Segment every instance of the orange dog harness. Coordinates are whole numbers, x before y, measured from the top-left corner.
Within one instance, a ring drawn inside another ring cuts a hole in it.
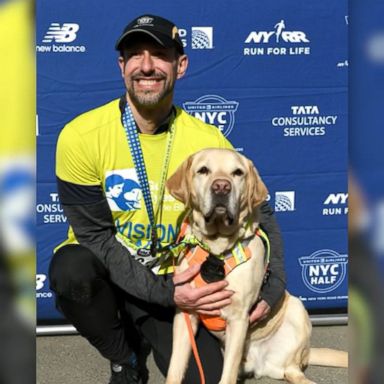
[[[183,223],[179,237],[180,240],[187,244],[188,250],[184,257],[190,266],[204,263],[210,254],[208,247],[203,244],[193,236],[185,235],[185,231],[187,226]],[[250,259],[251,255],[251,252],[248,246],[249,243],[253,237],[251,237],[242,241],[238,242],[232,249],[225,254],[220,256],[216,256],[224,262],[224,273],[226,277],[234,268]],[[218,316],[199,315],[200,319],[208,330],[217,331],[221,331],[225,329],[226,325],[226,321],[222,318]],[[267,265],[269,260],[269,242],[266,234],[259,228],[255,235],[260,236],[266,247],[266,251]],[[200,287],[206,285],[207,283],[199,273],[194,279],[195,287]]]

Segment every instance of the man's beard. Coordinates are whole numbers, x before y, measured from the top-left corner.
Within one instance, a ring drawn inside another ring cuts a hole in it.
[[[150,107],[151,106],[156,106],[170,94],[172,93],[172,88],[166,80],[163,84],[163,88],[158,92],[154,92],[151,90],[146,90],[138,92],[135,89],[135,81],[134,76],[127,87],[128,94],[133,103],[138,105]]]

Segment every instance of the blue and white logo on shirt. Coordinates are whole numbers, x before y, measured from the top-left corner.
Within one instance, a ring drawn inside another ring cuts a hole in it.
[[[115,170],[106,172],[105,183],[105,192],[111,211],[132,211],[141,209],[141,205],[142,191],[134,168],[127,169]]]

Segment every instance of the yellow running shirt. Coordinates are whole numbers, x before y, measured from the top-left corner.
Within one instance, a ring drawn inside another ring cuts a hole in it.
[[[140,248],[148,246],[151,234],[151,227],[130,152],[122,121],[121,107],[117,99],[100,107],[80,115],[64,127],[58,139],[56,163],[56,172],[59,182],[71,188],[61,188],[60,199],[63,204],[91,204],[92,191],[100,186],[110,208],[117,231],[118,241]],[[167,179],[188,156],[202,149],[211,147],[220,148],[233,148],[217,127],[207,124],[191,116],[179,108],[175,108],[169,124],[175,131],[167,176]],[[169,131],[152,135],[139,133],[155,213],[158,205],[158,192]],[[158,238],[163,246],[175,241],[184,210],[183,204],[177,201],[166,190],[162,200],[156,222]],[[74,233],[70,227],[67,240],[59,246],[77,242]],[[78,200],[71,191],[67,196],[65,190],[73,190],[72,186],[81,187]],[[90,190],[91,194],[83,193]],[[84,198],[86,194],[90,199]]]

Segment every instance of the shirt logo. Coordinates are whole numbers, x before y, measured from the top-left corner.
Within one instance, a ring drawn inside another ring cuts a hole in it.
[[[64,23],[61,27],[59,23],[51,23],[51,24],[42,42],[45,43],[50,43],[54,41],[57,43],[67,43],[72,42],[76,39],[78,31],[80,27],[78,24],[72,23]]]
[[[111,211],[132,211],[141,209],[141,205],[142,191],[134,168],[129,169],[117,170],[107,172],[105,180],[105,194]]]

